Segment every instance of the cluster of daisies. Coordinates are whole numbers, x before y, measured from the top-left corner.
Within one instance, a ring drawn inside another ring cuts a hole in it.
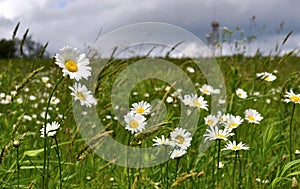
[[[89,60],[85,54],[81,54],[79,50],[75,48],[69,47],[71,46],[67,46],[60,49],[60,53],[55,55],[55,62],[62,70],[64,78],[65,77],[69,76],[70,79],[74,80],[74,86],[69,88],[73,97],[75,101],[79,101],[82,106],[90,107],[96,105],[97,101],[93,96],[91,91],[84,85],[80,83],[80,80],[83,79],[87,80],[91,75],[92,68],[88,65],[90,64]],[[51,136],[55,135],[60,126],[59,122],[54,121],[51,123],[46,123],[41,130],[41,137]],[[46,131],[46,134],[43,132]],[[47,112],[45,116],[46,118]]]

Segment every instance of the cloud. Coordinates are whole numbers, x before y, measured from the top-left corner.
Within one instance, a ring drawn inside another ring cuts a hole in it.
[[[76,47],[82,50],[96,39],[98,33],[102,27],[101,35],[125,25],[140,22],[151,21],[169,23],[186,29],[205,41],[205,34],[211,31],[211,22],[215,20],[219,22],[221,27],[226,26],[231,29],[238,26],[244,29],[246,35],[255,35],[263,40],[273,40],[272,36],[283,35],[292,30],[294,31],[292,38],[300,33],[300,24],[298,18],[298,7],[300,7],[300,1],[296,0],[247,0],[243,1],[235,0],[226,0],[222,1],[214,0],[189,0],[185,1],[179,0],[146,0],[142,1],[138,0],[65,0],[0,0],[0,38],[10,38],[16,22],[21,21],[19,35],[21,36],[26,29],[30,27],[30,34],[37,40],[43,43],[49,41],[48,51],[57,52],[62,46],[69,45]],[[278,34],[276,29],[282,21],[285,23],[282,31]],[[249,21],[252,16],[256,17],[255,22]],[[270,41],[267,43],[274,43],[274,41]],[[233,37],[239,37],[238,34]],[[267,46],[272,45],[261,44]]]

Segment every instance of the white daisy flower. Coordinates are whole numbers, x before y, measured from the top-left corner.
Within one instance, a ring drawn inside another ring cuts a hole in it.
[[[89,65],[89,60],[90,59],[86,58],[85,54],[80,54],[79,50],[75,48],[71,48],[70,46],[67,46],[60,49],[60,54],[56,54],[55,57],[55,63],[61,68],[62,68],[63,75],[65,76],[69,75],[71,79],[75,79],[77,81],[81,79],[82,78],[87,79],[91,74],[91,67],[87,65]]]
[[[205,101],[205,100],[202,96],[198,97],[197,94],[192,94],[190,95],[184,95],[184,97],[179,97],[185,105],[192,106],[190,107],[195,107],[203,109],[208,110],[207,106],[207,101]]]
[[[189,66],[185,69],[190,73],[194,73],[195,72],[194,68],[193,68]]]
[[[186,149],[181,149],[183,148],[179,149],[174,149],[174,150],[170,152],[170,158],[173,159],[178,158],[182,156],[187,153]]]
[[[220,120],[216,117],[218,116],[213,115],[209,115],[204,118],[206,126],[207,125],[212,126],[216,125],[219,121]]]
[[[175,144],[172,140],[171,142],[169,138],[165,138],[164,134],[163,136],[162,134],[161,138],[156,137],[153,139],[151,140],[156,143],[153,144],[153,146],[166,145],[174,146]]]
[[[74,85],[74,89],[73,87],[69,87],[69,88],[72,92],[71,95],[74,96],[75,101],[79,100],[82,106],[85,105],[88,107],[91,107],[92,105],[96,105],[97,101],[96,100],[91,93],[91,91],[89,91],[85,85],[81,85],[81,83],[76,83],[75,81]]]
[[[218,126],[210,126],[210,127],[206,129],[206,134],[203,135],[205,143],[208,140],[226,140],[224,141],[228,140],[227,137],[235,135],[233,134],[235,133],[231,133],[231,130],[226,128],[223,130],[219,129]]]
[[[41,79],[43,83],[47,83],[48,82],[50,78],[46,76],[42,76],[44,77],[41,77]]]
[[[60,124],[58,122],[54,121],[51,123],[47,123],[46,128],[46,136],[49,137],[55,136],[56,133],[60,126]],[[44,125],[43,128],[40,129],[42,139],[43,138],[45,137],[44,129]]]
[[[259,123],[263,118],[260,113],[259,114],[256,110],[252,109],[248,109],[244,112],[245,116],[245,119],[250,123],[252,123],[259,124]]]
[[[151,111],[151,105],[149,103],[142,100],[141,102],[136,103],[132,104],[133,108],[129,109],[133,112],[137,114],[146,115],[148,115]]]
[[[226,127],[230,129],[234,129],[238,127],[243,121],[243,119],[239,116],[229,115],[229,118],[226,120],[225,125]]]
[[[212,86],[205,84],[203,85],[202,86],[199,90],[203,93],[207,95],[215,94],[219,94],[220,93],[220,89],[214,89]]]
[[[50,102],[50,104],[57,105],[60,101],[60,99],[56,98],[58,97],[52,96]]]
[[[180,128],[177,127],[175,130],[170,133],[171,141],[174,141],[175,145],[183,149],[187,149],[191,144],[192,139],[191,134],[190,132],[186,131],[186,129]]]
[[[147,123],[145,122],[146,120],[147,119],[143,116],[139,114],[135,114],[134,112],[130,112],[124,116],[124,119],[126,123],[125,129],[131,131],[131,134],[138,133],[142,132],[144,130]]]
[[[29,98],[29,100],[33,101],[36,100],[36,97],[32,95],[30,95]]]
[[[236,91],[236,94],[239,98],[246,99],[248,95],[247,96],[247,92],[242,89],[238,88]]]
[[[228,141],[225,146],[226,147],[222,149],[222,151],[225,150],[239,151],[242,150],[249,150],[249,147],[244,144],[241,142],[237,144],[236,145],[236,141]]]
[[[300,94],[296,94],[292,91],[294,90],[289,89],[291,90],[287,91],[285,95],[284,94],[285,99],[283,101],[287,103],[292,102],[298,104],[300,104]]]
[[[265,72],[261,72],[263,73],[257,73],[256,76],[261,78],[263,80],[268,82],[272,82],[272,81],[276,80],[277,77],[271,73]]]

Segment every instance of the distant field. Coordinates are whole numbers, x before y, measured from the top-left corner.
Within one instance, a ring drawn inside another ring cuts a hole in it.
[[[139,169],[122,167],[106,161],[93,152],[82,139],[71,110],[61,122],[61,127],[56,136],[60,153],[61,166],[62,188],[130,188],[183,188],[222,188],[226,189],[239,188],[291,188],[292,182],[296,179],[300,182],[300,152],[295,154],[295,150],[300,150],[300,133],[297,127],[300,123],[300,107],[297,103],[293,112],[293,103],[283,103],[284,93],[291,88],[296,94],[300,94],[300,58],[295,56],[273,57],[253,57],[233,56],[231,57],[220,57],[216,59],[225,80],[225,86],[212,86],[216,88],[226,88],[227,113],[244,117],[244,111],[249,108],[257,110],[263,117],[259,124],[250,124],[245,120],[236,130],[236,135],[229,139],[241,141],[251,148],[246,151],[240,151],[238,158],[232,151],[221,151],[218,158],[218,143],[216,142],[206,151],[202,155],[198,150],[207,126],[203,118],[210,114],[211,104],[211,97],[203,94],[197,89],[207,82],[203,75],[193,62],[188,59],[177,59],[165,58],[164,60],[171,62],[188,75],[198,91],[198,95],[202,95],[208,102],[208,111],[201,110],[200,116],[196,131],[192,138],[191,146],[187,150],[187,154],[177,159],[171,159],[165,163],[151,167]],[[62,76],[61,69],[50,60],[14,59],[10,61],[1,59],[0,64],[0,142],[1,146],[0,165],[0,188],[42,188],[42,172],[44,164],[43,140],[40,136],[40,130],[43,125],[48,99],[55,84]],[[168,92],[165,88],[173,84],[155,79],[147,79],[137,84],[130,93],[129,104],[143,100],[149,102],[159,99],[165,99],[164,104],[167,109],[165,118],[160,122],[163,126],[139,140],[139,144],[130,144],[136,147],[152,147],[154,137],[166,136],[179,125],[180,111],[183,105],[177,92],[172,88]],[[116,119],[111,106],[112,87],[118,76],[124,69],[139,59],[124,59],[122,60],[112,60],[99,76],[95,96],[97,100],[96,109],[99,117],[107,131],[114,131],[109,135],[126,146],[129,141],[134,141],[134,136],[124,129],[123,120]],[[57,88],[53,95],[60,100],[50,104],[49,113],[50,117],[49,122],[60,121],[64,113],[72,104],[72,100],[68,86],[72,86],[73,80],[65,79]],[[58,188],[60,184],[59,162],[55,148],[55,140],[50,140],[53,146],[49,155],[49,188]],[[255,75],[262,72],[272,73],[278,78],[270,83],[262,80]],[[5,103],[4,99],[16,93],[16,86],[23,82],[22,90],[17,91],[18,96],[12,101]],[[238,88],[245,90],[249,96],[245,99],[238,98],[235,93]],[[292,161],[290,161],[290,134],[292,138]],[[217,167],[217,158],[224,166]],[[224,148],[225,142],[221,140],[220,147]],[[194,68],[194,73],[188,71],[188,67]],[[16,140],[20,141],[20,145],[13,144]],[[35,74],[29,75],[33,70],[37,70]],[[166,97],[173,100],[167,102]],[[186,93],[182,90],[181,95]]]

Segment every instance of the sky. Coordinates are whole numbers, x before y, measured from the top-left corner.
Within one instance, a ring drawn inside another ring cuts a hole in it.
[[[43,44],[49,41],[48,50],[51,54],[59,52],[59,49],[67,45],[78,48],[83,51],[96,40],[100,31],[100,37],[107,33],[126,25],[142,22],[159,22],[171,24],[182,28],[192,33],[204,42],[206,42],[206,35],[212,30],[211,25],[211,21],[217,21],[221,29],[225,27],[234,31],[234,35],[232,39],[240,39],[239,31],[234,30],[238,27],[244,32],[244,36],[254,35],[258,37],[247,46],[247,50],[249,54],[253,53],[259,48],[264,54],[268,54],[271,50],[274,52],[276,44],[281,44],[286,35],[291,31],[293,32],[289,39],[284,45],[280,47],[283,53],[295,49],[300,50],[300,21],[299,16],[300,0],[187,0],[0,0],[0,39],[4,38],[10,39],[17,23],[20,22],[20,27],[17,36],[21,38],[28,27],[33,39]],[[224,44],[223,54],[229,54],[233,52],[229,44]],[[281,23],[284,23],[282,28],[279,27]],[[250,20],[255,16],[255,19]]]

